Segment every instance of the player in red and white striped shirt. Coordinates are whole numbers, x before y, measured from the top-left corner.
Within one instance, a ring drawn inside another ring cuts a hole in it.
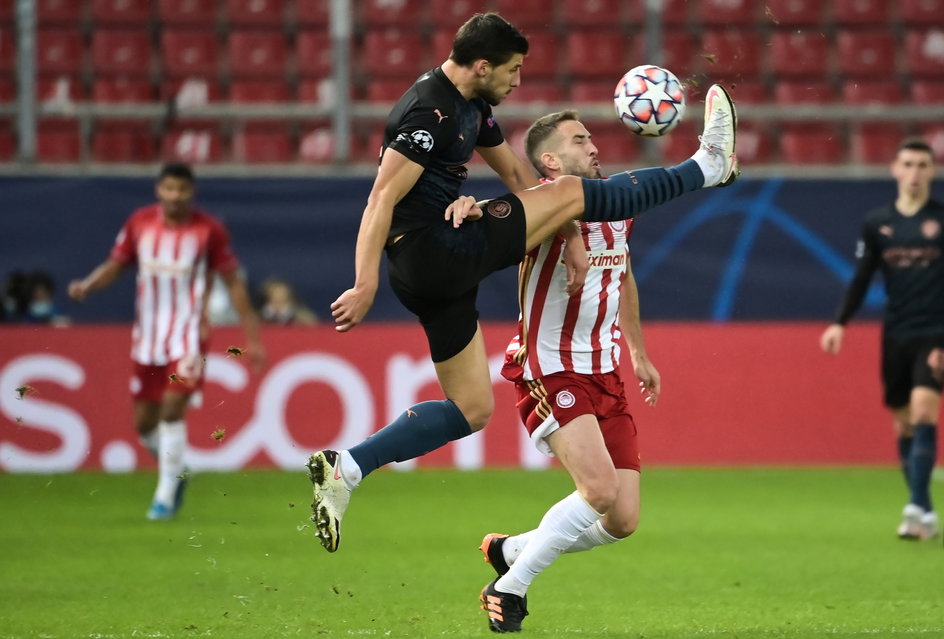
[[[120,232],[107,260],[82,279],[69,283],[69,296],[80,302],[89,294],[112,284],[127,267],[137,266],[136,316],[132,340],[134,371],[131,381],[136,427],[143,445],[159,459],[159,482],[147,516],[151,519],[170,519],[180,506],[186,481],[184,457],[187,437],[184,419],[190,395],[202,386],[208,332],[205,305],[214,272],[219,273],[226,285],[233,305],[247,334],[248,352],[256,365],[261,364],[263,351],[259,340],[255,316],[224,225],[207,213],[192,207],[195,180],[189,166],[173,163],[163,167],[156,184],[158,203],[138,209],[131,215]]]
[[[528,253],[519,270],[519,296],[522,310],[518,333],[509,345],[502,374],[517,384],[519,413],[538,449],[556,456],[571,475],[578,490],[551,507],[535,530],[511,537],[493,533],[484,538],[481,550],[500,576],[482,592],[486,611],[524,606],[523,599],[534,577],[550,565],[561,552],[583,551],[627,537],[637,528],[639,513],[639,458],[635,425],[629,411],[619,370],[620,342],[625,339],[645,401],[654,407],[660,392],[660,376],[646,354],[640,323],[637,289],[630,268],[628,242],[633,220],[629,221],[578,223],[591,266],[581,287],[575,289],[560,258],[565,240],[559,233]],[[597,149],[575,111],[562,111],[538,119],[527,132],[527,156],[547,180],[566,174],[600,179]],[[503,620],[490,613],[491,628],[503,630]]]

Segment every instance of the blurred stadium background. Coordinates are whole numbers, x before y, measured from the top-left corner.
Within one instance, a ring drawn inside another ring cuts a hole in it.
[[[80,306],[65,299],[65,284],[102,261],[127,214],[149,201],[159,163],[176,159],[196,165],[200,203],[226,222],[253,289],[269,275],[283,276],[322,318],[330,317],[329,305],[353,277],[353,246],[389,107],[415,77],[447,57],[455,29],[476,11],[496,10],[521,27],[532,41],[520,88],[496,111],[507,137],[520,148],[523,130],[535,116],[566,106],[580,108],[610,169],[674,162],[690,155],[700,129],[703,88],[718,80],[732,88],[741,118],[738,149],[746,174],[733,188],[693,194],[641,219],[633,234],[633,259],[651,354],[667,380],[664,402],[652,413],[636,405],[648,463],[894,463],[893,442],[878,391],[877,319],[884,297],[876,284],[840,358],[826,358],[815,344],[852,272],[854,242],[863,214],[895,193],[886,165],[903,137],[921,133],[944,159],[944,0],[584,0],[0,0],[0,273],[41,268],[55,277],[57,306],[79,326],[68,330],[0,325],[0,467],[8,469],[136,468],[150,463],[131,434],[124,368],[133,302],[133,277]],[[240,333],[221,328],[204,406],[193,413],[191,437],[206,467],[296,466],[305,449],[351,443],[414,400],[438,396],[420,333],[384,283],[365,327],[339,338],[327,323],[310,329],[266,327],[271,369],[260,379],[220,354]],[[660,63],[681,77],[690,90],[687,121],[663,140],[640,140],[615,120],[610,96],[619,76],[637,63]],[[496,380],[497,412],[486,441],[428,456],[430,465],[541,465],[521,442],[508,384]],[[500,358],[515,315],[513,268],[483,282],[479,295],[492,357]],[[504,189],[476,159],[467,192],[486,197]],[[39,393],[19,402],[11,391],[26,383]],[[228,430],[226,442],[209,441],[216,426]],[[265,446],[264,426],[278,435]]]

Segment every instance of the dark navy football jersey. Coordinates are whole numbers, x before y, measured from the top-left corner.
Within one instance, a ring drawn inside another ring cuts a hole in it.
[[[884,322],[886,335],[905,339],[944,334],[944,206],[932,199],[912,217],[901,215],[892,204],[872,212],[866,217],[857,249],[858,265],[852,288],[859,288],[840,312],[840,319],[847,319],[855,309],[849,307],[848,302],[860,302],[865,293],[865,286],[856,284],[856,280],[867,282],[876,270],[880,270],[884,278],[887,300]]]
[[[395,237],[406,232],[442,222],[445,208],[459,197],[461,184],[467,177],[467,165],[476,146],[493,147],[502,143],[504,138],[487,102],[480,98],[466,100],[439,67],[423,74],[395,105],[387,119],[383,149],[391,148],[424,167],[424,171],[414,186],[394,208],[390,237]]]

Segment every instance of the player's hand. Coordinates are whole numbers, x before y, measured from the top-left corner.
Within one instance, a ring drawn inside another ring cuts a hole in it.
[[[844,327],[839,324],[831,324],[823,333],[820,338],[820,345],[823,351],[830,354],[838,354],[841,348],[844,334]]]
[[[578,241],[567,241],[564,247],[563,260],[567,273],[567,282],[565,287],[565,291],[568,295],[572,295],[581,289],[584,285],[589,268],[589,262],[587,250],[583,244]]]
[[[651,362],[647,359],[643,359],[634,363],[634,371],[639,381],[640,393],[643,395],[645,403],[651,407],[655,407],[661,392],[661,375]]]
[[[944,348],[934,348],[930,353],[927,361],[928,365],[931,369],[933,375],[939,380],[944,380]]]
[[[352,329],[362,321],[372,305],[375,293],[354,287],[343,292],[331,306],[332,314],[338,332],[346,332]]]
[[[447,221],[451,219],[454,228],[458,228],[466,219],[471,220],[476,220],[482,218],[483,212],[476,200],[470,196],[461,196],[447,207],[443,218]]]
[[[87,288],[82,280],[74,280],[69,283],[67,291],[70,298],[76,301],[80,302],[84,301],[88,294]]]

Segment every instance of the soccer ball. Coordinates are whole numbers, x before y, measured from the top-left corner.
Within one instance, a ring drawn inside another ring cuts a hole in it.
[[[677,77],[666,69],[652,65],[642,65],[629,70],[619,81],[615,89],[614,104],[617,116],[632,132],[640,136],[657,137],[669,132],[681,122],[685,109],[685,98],[682,86]]]

